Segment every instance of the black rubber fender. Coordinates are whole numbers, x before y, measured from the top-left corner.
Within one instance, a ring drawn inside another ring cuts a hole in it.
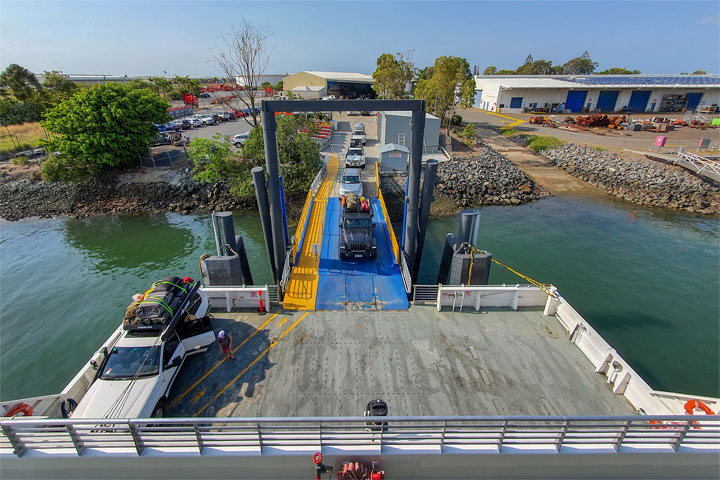
[[[74,399],[69,397],[62,402],[60,407],[62,416],[64,418],[70,418],[70,416],[74,411],[78,404]]]

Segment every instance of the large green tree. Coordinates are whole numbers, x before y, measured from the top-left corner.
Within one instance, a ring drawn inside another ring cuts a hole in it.
[[[448,56],[437,57],[431,71],[426,71],[426,78],[420,78],[415,89],[415,98],[426,99],[426,108],[437,116],[441,118],[441,123],[451,116],[457,106],[468,108],[473,104],[475,93],[475,81],[470,71],[469,64],[465,58]]]
[[[36,76],[29,70],[17,64],[10,64],[0,75],[0,89],[4,95],[11,95],[21,102],[27,101],[33,98],[42,87]]]
[[[278,115],[277,120],[277,128],[276,132],[281,171],[286,192],[291,193],[306,192],[322,165],[322,161],[320,158],[318,144],[307,135],[297,132],[303,127],[304,117],[294,116]],[[243,155],[246,161],[252,164],[264,164],[265,160],[264,153],[264,142],[261,127],[257,126],[253,128],[243,148]]]
[[[56,105],[75,94],[78,90],[78,86],[59,71],[45,71],[43,75],[43,80],[42,84],[43,88],[40,98],[41,102],[48,107]]]
[[[167,112],[168,104],[156,94],[143,89],[136,89],[121,84],[109,83],[102,85],[98,85],[78,93],[46,112],[46,119],[40,124],[49,131],[55,134],[47,144],[51,150],[62,152],[63,156],[70,159],[77,168],[87,169],[89,173],[96,174],[107,168],[126,167],[137,164],[138,155],[146,151],[148,145],[157,133],[154,123],[163,123],[169,119]]]
[[[377,66],[373,74],[373,88],[379,98],[390,99],[398,99],[403,98],[407,84],[412,81],[415,71],[414,64],[400,53],[398,53],[394,56],[388,53],[384,53],[378,57],[376,62]]]
[[[570,60],[563,65],[563,73],[572,75],[581,74],[579,75],[592,74],[599,64],[591,59],[588,51],[584,51],[580,57],[577,57]]]

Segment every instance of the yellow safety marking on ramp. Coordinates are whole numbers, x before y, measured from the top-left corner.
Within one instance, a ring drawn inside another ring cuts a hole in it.
[[[203,389],[191,399],[190,402],[194,404],[195,403],[205,394],[206,390],[204,389]]]
[[[287,318],[288,317],[284,317],[279,323],[278,325],[282,325],[286,322]]]
[[[210,369],[204,374],[194,383],[182,393],[174,399],[172,401],[168,406],[169,408],[175,405],[185,396],[217,368],[228,359],[224,358]],[[267,325],[271,321],[279,314],[277,312],[269,318],[257,329],[242,342],[242,343],[232,350],[233,354],[239,350],[243,346]]]
[[[275,340],[246,367],[228,383],[209,401],[200,409],[193,416],[197,417],[206,409],[225,391],[240,378],[261,359],[273,348],[274,348],[281,339],[288,333],[294,329],[296,325],[300,323],[308,314],[308,312],[306,312],[297,320]]]
[[[516,118],[505,115],[490,111],[481,109],[475,107],[471,107],[472,109],[491,115],[506,119],[513,120],[513,122],[502,126],[501,129],[511,128],[522,124],[526,122],[526,120]]]
[[[327,165],[327,172],[313,203],[303,243],[300,247],[300,255],[298,263],[292,269],[283,301],[283,308],[287,309],[308,310],[314,310],[316,301],[318,278],[318,266],[322,245],[324,227],[328,200],[336,179],[339,163],[337,156],[333,153]],[[317,245],[316,252],[313,252],[313,245]]]
[[[397,264],[400,264],[399,259],[399,246],[393,229],[391,220],[388,211],[387,211],[380,185],[379,162],[375,162],[376,191],[378,199],[385,221],[385,222],[390,239],[393,253]]]

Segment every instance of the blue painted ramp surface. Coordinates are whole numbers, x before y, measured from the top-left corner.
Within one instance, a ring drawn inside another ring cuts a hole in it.
[[[315,310],[363,309],[378,309],[401,310],[409,307],[401,275],[393,255],[385,221],[377,199],[372,199],[375,226],[374,237],[377,243],[377,259],[341,260],[339,259],[340,221],[341,207],[339,198],[330,198],[328,201],[322,247],[318,270],[318,284]]]

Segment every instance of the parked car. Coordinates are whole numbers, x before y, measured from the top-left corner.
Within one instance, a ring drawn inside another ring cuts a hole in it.
[[[371,112],[369,111],[361,111],[360,114],[362,116],[371,116]]]
[[[203,126],[203,122],[198,118],[190,118],[186,120],[191,124],[191,126],[194,128],[202,127]]]
[[[340,182],[339,195],[342,196],[353,193],[361,197],[363,191],[360,170],[355,168],[345,168],[343,172],[341,183]]]
[[[365,127],[363,123],[359,122],[355,124],[354,129],[355,131],[362,132],[364,135],[365,131]]]
[[[348,116],[357,116],[361,113],[358,111],[349,111],[348,114]]]
[[[366,136],[364,132],[356,130],[352,132],[351,140],[354,139],[361,142],[364,145],[366,142]]]
[[[214,120],[214,123],[221,123],[223,120],[222,116],[218,113],[214,113],[210,114]]]
[[[158,130],[159,132],[163,132],[168,131],[168,127],[166,125],[162,124],[154,124],[154,125]]]
[[[322,100],[335,100],[336,98],[336,96],[334,95],[328,95],[324,97],[323,96]]]
[[[177,122],[173,120],[165,124],[166,129],[172,131],[177,131],[181,130],[181,125],[177,123]]]
[[[176,120],[176,122],[178,122],[181,127],[182,130],[187,130],[192,128],[193,127],[192,123],[188,120],[187,119],[184,119],[180,120]]]
[[[237,134],[232,137],[231,142],[234,146],[238,147],[242,147],[246,141],[249,137],[249,132],[245,132],[243,133]]]
[[[212,115],[208,114],[204,114],[199,116],[204,125],[213,125],[216,123],[215,119]]]
[[[227,112],[222,112],[220,113],[222,120],[226,121],[233,120],[236,118],[233,113],[229,112],[225,111]]]
[[[211,98],[211,94],[206,92],[203,92],[198,95],[199,98]]]

